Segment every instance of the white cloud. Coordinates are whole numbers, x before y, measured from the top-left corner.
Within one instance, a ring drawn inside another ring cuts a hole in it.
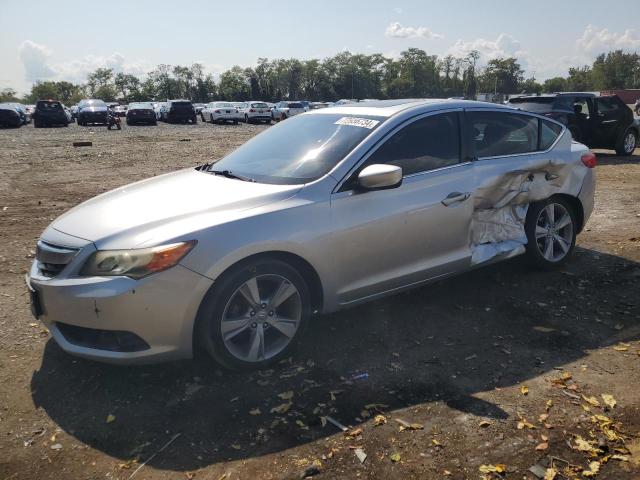
[[[44,46],[28,40],[22,43],[19,48],[19,57],[24,67],[25,75],[26,80],[32,82],[38,80],[44,80],[55,76],[56,72],[52,69],[48,63],[48,59],[52,52]]]
[[[387,37],[396,38],[416,38],[439,39],[444,38],[443,35],[432,32],[429,28],[421,26],[417,27],[408,26],[406,27],[398,22],[393,22],[386,28],[385,34]]]
[[[88,55],[82,58],[64,62],[51,62],[52,52],[46,46],[38,44],[27,39],[19,46],[19,56],[24,68],[25,78],[28,82],[34,82],[40,80],[65,80],[75,82],[82,82],[86,81],[87,74],[98,68],[111,68],[116,73],[127,73],[137,75],[142,75],[153,67],[147,62],[130,62],[121,54],[117,52],[105,57],[104,56]]]
[[[588,54],[595,55],[617,49],[628,50],[635,50],[640,49],[640,38],[634,29],[626,29],[624,33],[612,32],[605,28],[598,30],[594,25],[588,25],[585,30],[582,36],[576,40],[576,45],[579,50]]]
[[[477,50],[481,56],[481,60],[486,61],[497,58],[510,57],[515,57],[522,59],[527,57],[528,53],[522,49],[520,42],[510,35],[502,33],[494,40],[488,40],[481,37],[471,41],[465,41],[459,38],[449,50],[448,53],[458,57],[464,57],[473,50]]]

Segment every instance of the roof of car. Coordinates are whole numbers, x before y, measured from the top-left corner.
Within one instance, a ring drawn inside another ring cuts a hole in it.
[[[364,115],[389,117],[405,110],[416,107],[424,107],[425,111],[434,110],[440,110],[448,108],[500,108],[513,110],[513,107],[503,105],[477,101],[448,99],[398,99],[392,100],[372,101],[346,104],[322,109],[314,110],[312,114],[325,114],[336,113],[358,115]]]

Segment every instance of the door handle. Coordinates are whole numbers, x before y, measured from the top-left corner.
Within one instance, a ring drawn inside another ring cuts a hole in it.
[[[452,192],[445,198],[440,202],[445,206],[450,206],[456,203],[462,202],[468,199],[471,195],[469,192],[465,193],[456,192]]]

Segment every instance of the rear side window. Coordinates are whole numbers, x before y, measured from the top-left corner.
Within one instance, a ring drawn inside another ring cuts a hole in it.
[[[300,103],[289,103],[288,106],[290,108],[304,108],[302,104]]]
[[[475,148],[477,158],[511,155],[535,152],[538,148],[538,118],[530,116],[518,114],[498,112],[476,112],[467,112],[472,144]]]
[[[552,146],[560,134],[562,130],[561,126],[555,123],[546,120],[542,120],[540,128],[540,146],[539,150],[545,151]]]
[[[61,110],[62,108],[61,104],[58,102],[38,102],[36,108],[39,110],[46,111]]]
[[[431,116],[418,120],[407,126],[395,134],[388,140],[367,160],[366,164],[392,164],[402,168],[404,176],[427,171],[452,165],[459,163],[460,153],[459,119],[457,113],[445,113]]]
[[[619,109],[620,105],[616,102],[614,98],[610,97],[597,97],[595,100],[597,108],[600,113],[606,113],[613,112]]]

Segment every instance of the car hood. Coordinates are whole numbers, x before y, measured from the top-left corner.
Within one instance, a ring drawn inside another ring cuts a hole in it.
[[[181,236],[206,227],[237,218],[243,211],[283,200],[295,194],[302,187],[290,185],[275,185],[247,182],[201,172],[194,169],[186,169],[145,180],[116,189],[93,198],[73,208],[55,220],[50,227],[58,231],[93,242],[100,248],[131,248]]]

